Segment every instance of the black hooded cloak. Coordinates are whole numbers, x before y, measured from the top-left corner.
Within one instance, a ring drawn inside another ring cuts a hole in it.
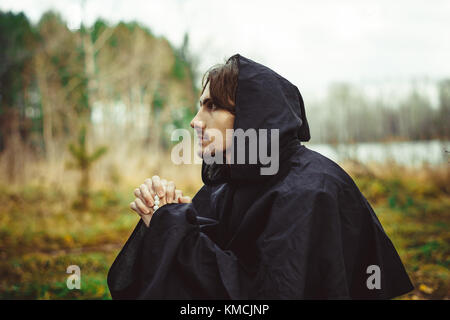
[[[233,164],[229,167],[223,164],[202,164],[202,178],[204,185],[188,204],[166,204],[156,211],[148,228],[140,221],[110,268],[108,275],[108,285],[113,299],[388,299],[410,292],[413,287],[395,248],[383,229],[375,213],[352,179],[338,164],[300,143],[311,139],[302,97],[297,87],[270,69],[236,53],[239,68],[234,129],[279,129],[279,171],[273,175],[262,175],[260,169],[265,166],[259,157],[256,164]],[[373,265],[379,268],[379,287],[367,286]],[[270,131],[266,150],[270,150]],[[248,152],[247,140],[244,151]],[[234,140],[232,148],[237,150]]]

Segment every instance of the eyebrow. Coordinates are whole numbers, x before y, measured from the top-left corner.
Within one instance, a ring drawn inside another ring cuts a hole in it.
[[[202,100],[199,101],[201,107],[204,103],[205,104],[211,100],[211,98],[207,97],[209,98],[205,98],[202,102]]]
[[[208,97],[203,100],[203,102],[200,98],[199,103],[200,107],[204,104],[208,103],[209,101],[213,101],[212,98]],[[227,106],[219,106],[221,105],[217,106],[222,109],[227,110],[233,114],[235,114],[235,110],[234,109]]]

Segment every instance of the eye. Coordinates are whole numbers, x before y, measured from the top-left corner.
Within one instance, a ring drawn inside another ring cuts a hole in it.
[[[213,111],[217,109],[217,106],[213,103],[212,102],[208,102],[206,106],[208,109]]]

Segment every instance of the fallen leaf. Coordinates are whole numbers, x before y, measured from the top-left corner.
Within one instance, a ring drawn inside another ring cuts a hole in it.
[[[432,294],[434,290],[433,289],[429,287],[424,284],[420,284],[419,289],[422,292],[428,294]]]

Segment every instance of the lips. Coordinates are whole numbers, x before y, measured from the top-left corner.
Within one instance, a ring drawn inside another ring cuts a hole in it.
[[[207,141],[208,143],[209,139],[207,135],[197,134],[198,142],[199,144],[204,145]]]
[[[209,140],[203,139],[199,137],[198,143],[200,144],[198,145],[202,145],[202,146],[206,144]]]

